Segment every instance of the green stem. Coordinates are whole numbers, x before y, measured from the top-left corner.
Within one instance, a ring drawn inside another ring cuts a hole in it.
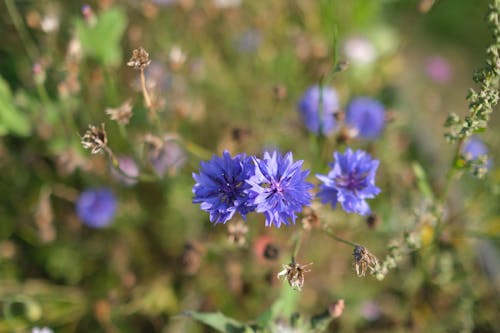
[[[29,36],[28,31],[27,31],[21,16],[15,5],[13,0],[5,0],[6,7],[10,17],[18,33],[22,43],[25,48],[28,55],[32,63],[34,63],[38,57],[39,51]]]
[[[355,247],[359,246],[359,245],[352,242],[339,237],[332,232],[328,227],[324,227],[322,230],[330,237],[335,240],[339,242],[350,246]]]
[[[296,233],[291,259],[292,262],[296,262],[296,259],[299,251],[302,244],[302,241],[303,229],[301,229]]]

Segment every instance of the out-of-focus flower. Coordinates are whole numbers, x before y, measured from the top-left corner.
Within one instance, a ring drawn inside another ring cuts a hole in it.
[[[310,205],[311,197],[309,190],[313,188],[312,184],[305,182],[310,170],[301,171],[303,160],[294,162],[291,151],[283,157],[277,150],[271,154],[265,151],[263,159],[253,158],[255,165],[255,174],[246,181],[252,187],[248,190],[250,198],[256,206],[256,211],[262,213],[266,216],[266,226],[270,226],[273,224],[279,228],[282,223],[289,226],[290,220],[295,223],[296,217],[295,213],[302,211],[303,206]]]
[[[213,0],[213,4],[218,8],[225,9],[223,8],[237,7],[241,5],[242,0]]]
[[[446,58],[439,56],[435,56],[427,59],[425,63],[425,71],[428,76],[434,81],[438,83],[447,83],[452,79],[453,75],[453,70],[449,62]]]
[[[167,171],[170,173],[174,173],[186,163],[186,156],[184,151],[177,141],[168,135],[165,135],[163,139],[149,134],[145,136],[144,140],[147,145],[147,156],[153,168],[159,177],[163,177]]]
[[[288,264],[283,266],[283,270],[276,275],[278,279],[282,278],[282,277],[286,279],[291,287],[296,290],[300,291],[303,286],[305,278],[303,273],[310,272],[310,269],[305,269],[313,263],[310,263],[305,265],[301,265],[294,260]]]
[[[210,221],[214,223],[226,223],[237,211],[244,219],[249,212],[254,211],[254,205],[249,199],[247,191],[250,187],[246,181],[253,172],[254,169],[251,158],[243,154],[236,155],[234,158],[226,151],[219,157],[214,155],[210,161],[206,162],[201,162],[200,174],[193,173],[193,177],[196,182],[192,190],[194,195],[193,199],[193,203],[199,203],[202,210],[209,212],[210,216]]]
[[[462,154],[468,159],[471,160],[475,160],[479,158],[480,156],[487,155],[488,153],[488,149],[486,145],[478,138],[474,136],[470,138],[464,143],[462,150]]]
[[[373,301],[364,301],[361,307],[361,313],[364,318],[370,321],[374,321],[378,319],[381,315],[381,310],[379,305]]]
[[[378,55],[376,50],[373,44],[367,39],[363,37],[353,37],[346,41],[343,48],[345,55],[349,61],[353,64],[357,64],[364,65],[369,64],[376,60]]]
[[[318,195],[323,203],[330,203],[334,209],[339,202],[345,211],[351,213],[356,213],[362,215],[367,215],[371,213],[370,207],[365,199],[373,198],[380,193],[380,189],[375,186],[375,175],[380,161],[372,159],[370,155],[362,150],[358,150],[353,152],[349,147],[344,154],[337,152],[334,153],[334,163],[329,164],[332,168],[328,175],[316,175],[322,182]]]
[[[131,186],[137,183],[137,178],[139,175],[139,168],[137,164],[133,158],[126,156],[121,156],[117,158],[119,171],[111,167],[111,173],[114,179],[127,186]]]
[[[261,43],[262,39],[262,35],[258,30],[254,29],[247,29],[237,37],[235,41],[235,46],[236,50],[242,53],[253,53],[257,51]]]
[[[368,270],[372,273],[376,272],[379,266],[378,259],[372,254],[363,246],[357,245],[353,252],[354,262],[357,275],[361,277],[366,275],[366,273]]]
[[[82,221],[86,225],[93,228],[103,228],[111,223],[116,213],[117,201],[115,196],[111,190],[107,188],[100,188],[98,189],[90,189],[81,193],[76,203],[76,211],[78,216]]]
[[[81,143],[85,149],[91,149],[91,154],[96,154],[107,148],[107,136],[103,122],[100,127],[89,125],[89,129],[85,133],[83,137],[81,137]]]
[[[342,314],[344,310],[345,304],[343,299],[341,299],[330,305],[329,308],[328,308],[330,316],[335,319],[335,318],[339,318]]]
[[[174,70],[178,70],[179,69],[183,66],[186,61],[187,57],[185,53],[179,46],[175,45],[171,49],[168,56],[169,58],[169,63],[170,67]]]
[[[304,229],[306,230],[310,230],[314,227],[318,227],[320,224],[320,218],[317,213],[316,211],[315,202],[314,204],[313,202],[312,207],[304,207],[302,214],[303,215],[302,220],[302,224]]]
[[[110,119],[115,121],[121,125],[127,125],[129,122],[133,114],[132,111],[132,106],[131,101],[130,99],[126,101],[121,105],[115,108],[106,108],[105,112],[110,116]]]
[[[335,114],[339,108],[337,93],[333,88],[323,87],[321,90],[318,84],[309,88],[302,97],[298,104],[298,108],[302,119],[309,130],[317,134],[330,134],[335,128]]]
[[[59,18],[57,14],[58,13],[53,12],[49,13],[43,17],[40,23],[41,28],[45,33],[49,33],[57,31],[59,28]]]
[[[366,97],[360,97],[352,100],[348,105],[346,109],[346,123],[352,128],[357,129],[357,136],[366,139],[375,139],[380,135],[385,125],[385,108],[379,101]]]
[[[97,19],[95,14],[91,6],[87,4],[84,4],[81,8],[81,12],[87,24],[92,27],[93,25],[94,27],[97,22]]]
[[[127,63],[127,66],[137,69],[143,70],[149,65],[151,61],[149,55],[149,53],[142,47],[138,47],[140,48],[135,49],[132,51],[132,55],[130,59]]]
[[[52,329],[51,329],[47,327],[37,328],[39,327],[34,327],[31,332],[34,333],[53,333]]]
[[[249,229],[247,225],[242,221],[240,220],[235,223],[230,223],[228,226],[228,239],[230,243],[235,244],[239,246],[242,246],[246,244],[246,236],[248,232]]]
[[[172,5],[178,2],[178,0],[152,0],[152,2],[158,5],[163,6],[167,6]]]

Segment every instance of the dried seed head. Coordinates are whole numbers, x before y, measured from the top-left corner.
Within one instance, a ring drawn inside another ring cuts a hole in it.
[[[300,291],[304,283],[305,278],[304,277],[304,273],[311,271],[305,268],[313,264],[311,263],[305,265],[301,265],[294,260],[293,260],[287,265],[283,265],[283,270],[277,274],[277,278],[279,279],[283,277],[287,280],[290,286],[294,289]]]
[[[356,272],[359,277],[365,276],[367,271],[371,274],[375,273],[379,267],[378,259],[365,248],[357,244],[353,252],[354,261]]]
[[[336,140],[338,144],[342,144],[347,143],[358,136],[358,130],[354,128],[347,127],[343,127],[340,131],[336,138]]]
[[[306,206],[303,210],[303,217],[301,221],[302,221],[303,228],[306,230],[310,230],[314,227],[316,227],[320,225],[320,219],[315,210],[313,207]]]
[[[138,69],[143,70],[149,65],[151,61],[149,57],[149,53],[142,47],[137,48],[132,51],[132,56],[128,62],[127,61],[127,66],[132,67],[135,69]]]
[[[89,125],[89,128],[81,138],[81,142],[85,150],[86,149],[91,149],[91,154],[96,154],[100,152],[107,147],[107,135],[104,126],[103,122],[100,127]]]
[[[105,112],[110,116],[111,120],[115,120],[117,122],[121,125],[125,125],[129,123],[130,119],[133,115],[132,110],[132,106],[130,98],[129,100],[125,101],[123,104],[116,108],[106,108]]]
[[[228,224],[228,239],[230,243],[240,246],[242,246],[246,244],[246,236],[248,232],[248,227],[243,221],[239,220],[238,222]]]

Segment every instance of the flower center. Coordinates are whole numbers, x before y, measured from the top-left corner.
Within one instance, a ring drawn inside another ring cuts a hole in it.
[[[336,180],[337,186],[345,188],[352,191],[360,190],[366,187],[366,179],[368,175],[367,173],[361,174],[354,173],[350,173],[347,175],[343,175],[336,178]]]

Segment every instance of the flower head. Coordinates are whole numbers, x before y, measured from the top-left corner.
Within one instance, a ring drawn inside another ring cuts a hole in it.
[[[104,227],[110,224],[115,215],[117,203],[115,196],[111,190],[106,188],[102,188],[98,189],[92,189],[84,191],[79,197],[76,203],[76,211],[79,218],[89,227],[98,228]]]
[[[479,158],[480,156],[487,155],[488,151],[488,149],[484,143],[478,138],[474,136],[467,140],[463,146],[462,153],[467,159],[471,160],[475,160]]]
[[[111,168],[111,174],[114,179],[126,186],[131,186],[137,183],[137,178],[140,172],[139,167],[133,158],[126,156],[121,156],[117,158],[118,162],[118,170]]]
[[[131,101],[130,99],[126,101],[121,105],[115,108],[106,108],[105,112],[110,116],[110,119],[116,121],[118,124],[123,125],[127,125],[129,122],[133,114],[132,111],[132,106]]]
[[[210,221],[214,223],[225,223],[232,218],[237,211],[245,219],[246,214],[254,210],[254,206],[250,203],[247,191],[251,186],[245,182],[253,172],[254,169],[251,158],[243,154],[237,155],[233,158],[226,150],[221,157],[215,156],[208,162],[201,162],[201,169],[199,174],[193,173],[193,177],[196,183],[193,187],[193,203],[197,203],[201,204],[201,209],[210,213]]]
[[[313,263],[310,263],[305,265],[301,265],[294,260],[292,262],[286,265],[283,265],[283,270],[277,274],[277,278],[279,279],[283,277],[287,280],[290,286],[294,289],[300,291],[304,283],[305,278],[303,273],[310,272],[310,269],[305,269]]]
[[[308,129],[317,134],[330,134],[335,128],[335,114],[339,108],[337,93],[333,88],[323,87],[321,90],[318,84],[309,88],[302,97],[298,104],[298,108],[302,119]]]
[[[352,100],[348,105],[346,109],[346,123],[357,132],[357,136],[366,139],[375,139],[380,135],[385,125],[385,110],[383,105],[376,100],[366,97],[360,97]]]
[[[378,259],[372,254],[363,246],[357,245],[354,250],[353,253],[355,268],[356,272],[359,277],[365,276],[366,272],[369,270],[372,274],[376,272],[379,267]]]
[[[246,181],[251,187],[249,190],[249,196],[256,206],[256,211],[262,213],[266,216],[266,226],[273,224],[279,228],[282,223],[289,226],[289,220],[295,221],[296,217],[295,213],[301,211],[303,206],[310,204],[312,198],[309,192],[313,185],[305,181],[309,173],[309,170],[301,171],[302,161],[293,162],[292,152],[288,152],[284,157],[279,152],[275,151],[271,154],[265,153],[263,159],[254,158],[255,168],[255,174]]]
[[[81,138],[81,142],[85,150],[86,149],[91,149],[91,153],[96,154],[107,148],[107,136],[103,122],[100,127],[89,125],[89,128]]]
[[[380,193],[380,189],[375,186],[375,175],[380,161],[372,159],[370,155],[361,150],[353,152],[349,147],[344,154],[337,152],[334,153],[334,163],[329,164],[332,168],[328,175],[317,175],[317,178],[322,181],[318,195],[323,203],[330,203],[334,209],[338,201],[341,205],[346,212],[367,215],[371,212],[370,208],[365,199],[373,198]]]
[[[138,69],[143,70],[149,65],[151,61],[149,55],[149,54],[143,47],[139,47],[139,48],[133,50],[132,52],[132,56],[128,62],[127,61],[127,66],[132,67],[135,69]]]
[[[452,79],[453,75],[453,70],[449,62],[446,58],[438,56],[434,56],[427,59],[425,65],[425,71],[428,76],[434,81],[438,83],[447,83]]]

